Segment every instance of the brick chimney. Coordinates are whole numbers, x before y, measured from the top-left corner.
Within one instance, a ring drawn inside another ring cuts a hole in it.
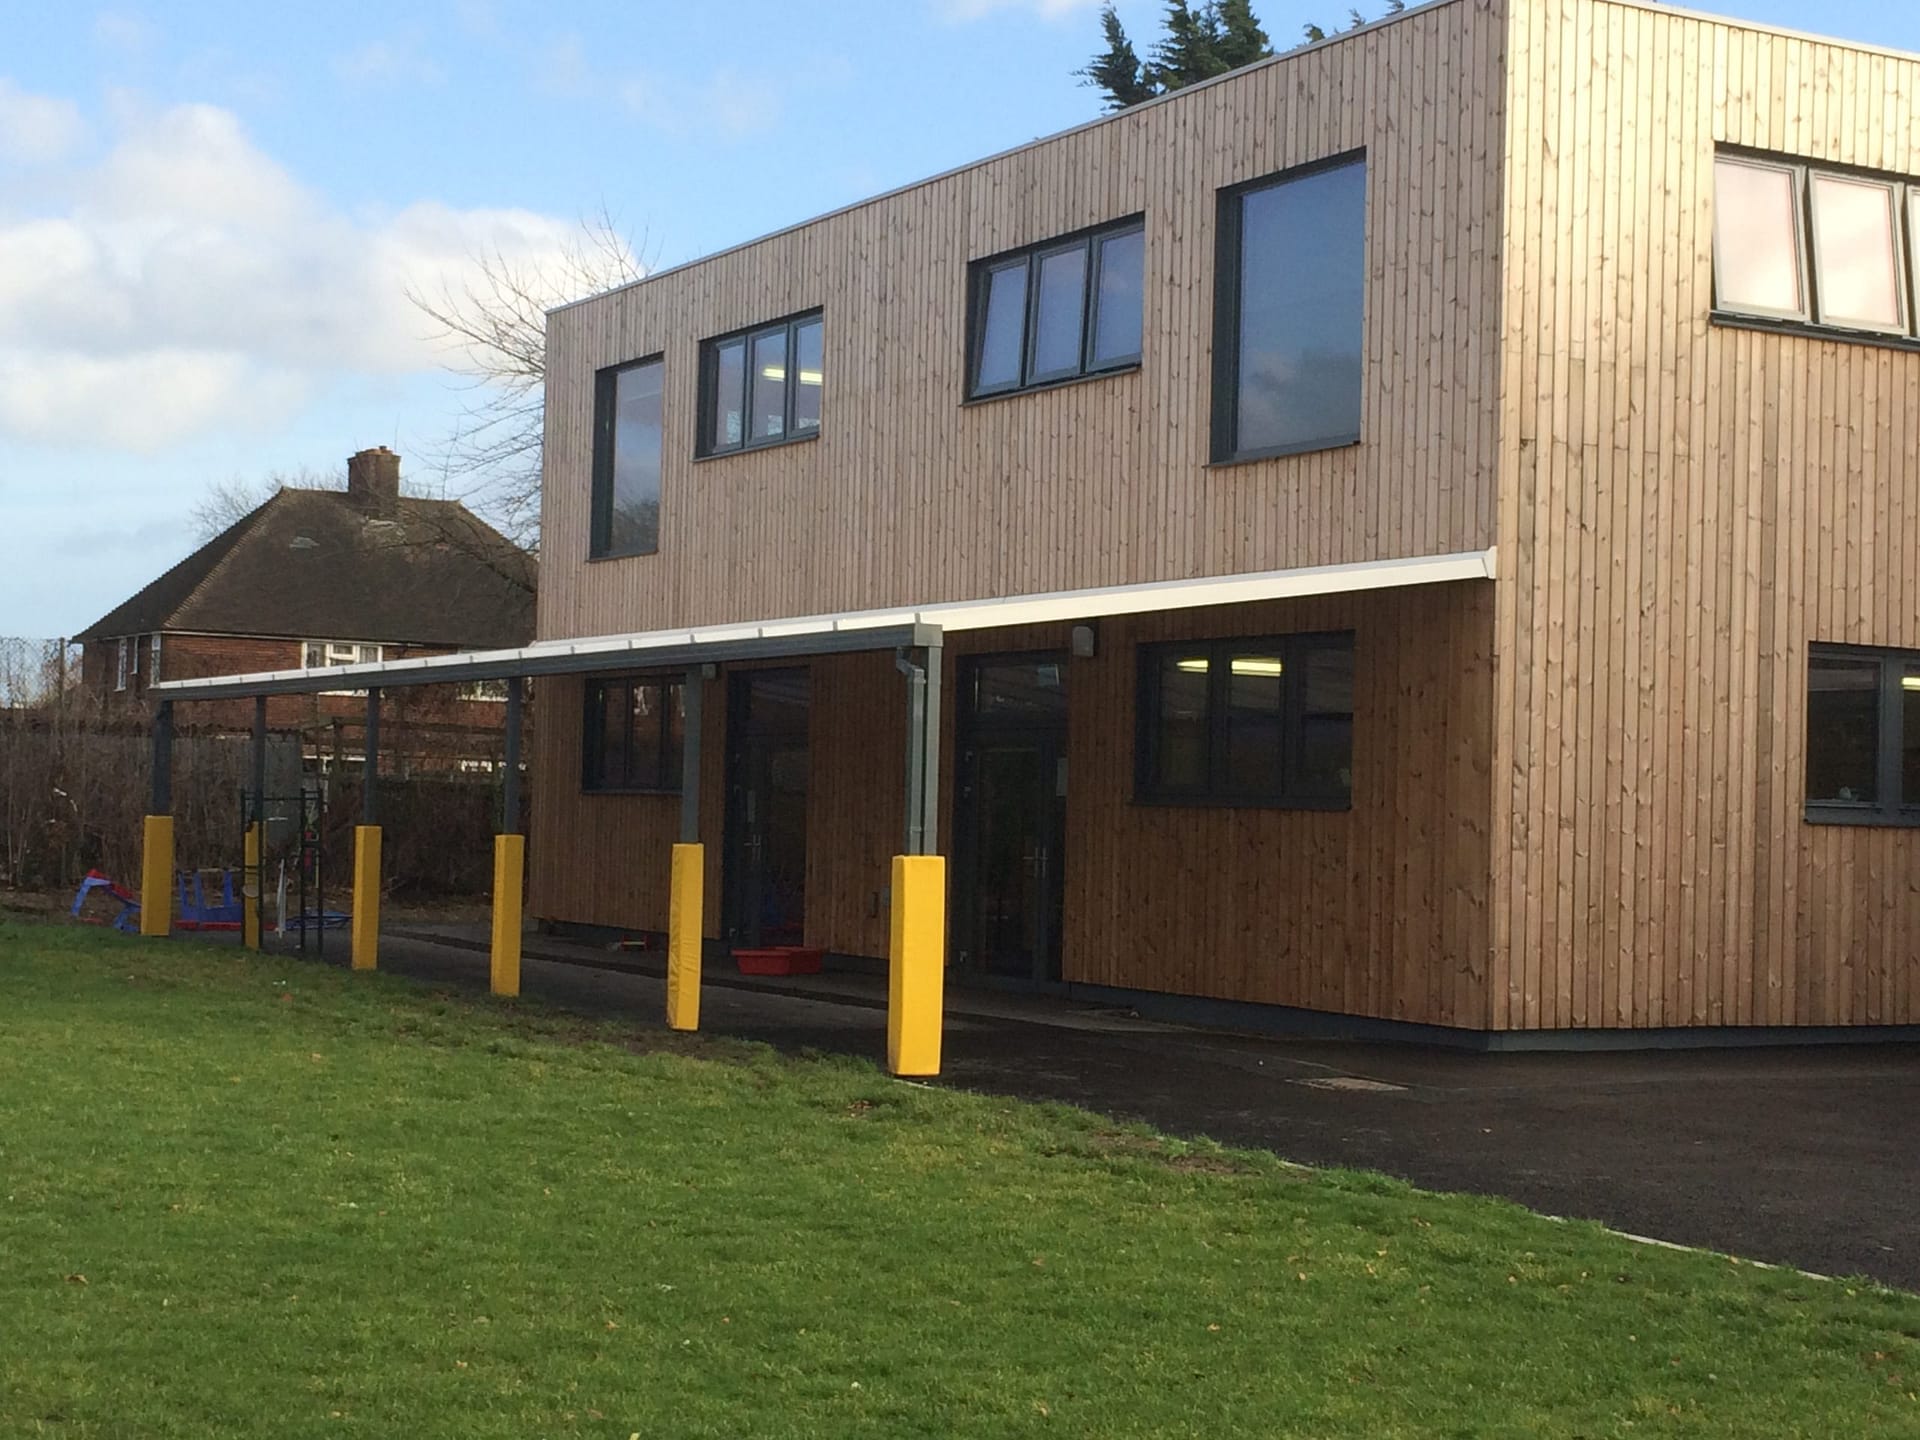
[[[385,446],[359,451],[347,461],[348,494],[351,501],[370,515],[390,517],[396,512],[399,493],[400,457]]]

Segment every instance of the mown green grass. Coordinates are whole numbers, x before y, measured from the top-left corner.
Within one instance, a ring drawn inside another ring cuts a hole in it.
[[[1177,1142],[1089,1115],[896,1083],[869,1066],[695,1040],[229,950],[0,922],[0,1434],[121,1437],[870,1436],[1848,1436],[1920,1433],[1920,1299],[1645,1247],[1488,1200],[1429,1195],[1374,1176],[1299,1171],[1270,1157]]]

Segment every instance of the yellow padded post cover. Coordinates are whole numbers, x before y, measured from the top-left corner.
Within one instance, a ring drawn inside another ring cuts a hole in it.
[[[673,1030],[697,1031],[699,1023],[703,920],[704,846],[698,843],[677,843],[672,847],[666,999],[667,1022]]]
[[[946,883],[945,858],[935,855],[900,855],[893,858],[888,1021],[888,1067],[895,1076],[934,1076],[939,1073],[943,1015]]]
[[[174,873],[174,818],[170,815],[147,815],[144,821],[143,836],[140,931],[143,936],[166,937],[171,932]]]
[[[376,825],[362,825],[355,828],[351,938],[351,965],[354,970],[376,970],[380,920],[381,884],[382,829]]]
[[[500,834],[495,837],[491,946],[491,990],[495,995],[512,997],[520,994],[525,837],[517,834]]]

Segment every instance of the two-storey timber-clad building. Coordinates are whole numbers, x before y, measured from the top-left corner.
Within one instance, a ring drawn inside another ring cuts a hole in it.
[[[1618,0],[1445,0],[556,311],[550,316],[541,643],[642,632],[786,640],[754,660],[543,679],[530,852],[530,909],[551,922],[664,930],[669,846],[697,807],[711,938],[886,954],[889,861],[911,824],[950,859],[949,959],[953,972],[1447,1027],[1498,1043],[1671,1027],[1864,1027],[1920,1021],[1920,59]],[[932,694],[938,726],[910,727],[909,707]]]

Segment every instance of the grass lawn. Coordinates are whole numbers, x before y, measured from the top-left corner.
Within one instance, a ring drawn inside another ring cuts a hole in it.
[[[1269,1157],[1178,1142],[1086,1114],[895,1083],[870,1066],[694,1039],[229,950],[0,921],[0,1435],[147,1437],[932,1436],[1847,1436],[1920,1433],[1920,1298],[1634,1244],[1492,1201],[1425,1194],[1375,1176],[1297,1170]]]

